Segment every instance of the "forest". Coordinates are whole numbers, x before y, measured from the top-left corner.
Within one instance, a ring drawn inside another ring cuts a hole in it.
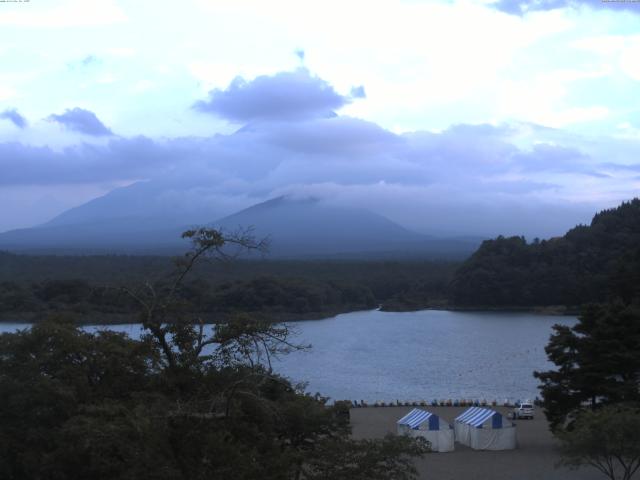
[[[342,312],[380,307],[384,310],[399,311],[426,308],[509,308],[524,309],[559,306],[576,313],[583,304],[621,299],[625,304],[640,296],[640,200],[634,199],[615,208],[597,213],[590,224],[576,226],[561,237],[528,242],[524,237],[499,237],[487,241],[465,262],[414,260],[278,260],[220,259],[199,264],[181,288],[180,301],[207,323],[241,311],[260,315],[273,321],[320,318]],[[7,321],[37,321],[52,312],[70,312],[79,323],[120,323],[134,321],[136,309],[128,290],[142,283],[161,287],[170,275],[175,261],[168,257],[111,255],[93,256],[31,256],[0,252],[0,319]]]
[[[636,198],[615,208],[603,211],[595,215],[590,225],[580,225],[567,232],[564,236],[543,240],[534,239],[530,244],[522,237],[501,237],[483,242],[479,249],[457,270],[449,288],[449,299],[456,306],[522,307],[558,305],[577,307],[586,303],[607,301],[618,298],[627,303],[639,294],[640,282],[640,200]]]
[[[210,322],[238,311],[248,312],[277,320],[319,318],[342,312],[374,308],[380,305],[390,309],[413,309],[446,302],[446,290],[458,264],[453,262],[415,261],[343,261],[249,260],[237,259],[232,261],[207,262],[197,266],[181,289],[181,300],[193,311],[198,312],[205,321]],[[71,312],[79,322],[117,323],[131,321],[136,310],[128,290],[141,283],[162,285],[170,275],[173,263],[169,257],[106,256],[32,256],[0,253],[0,319],[15,321],[36,321],[48,312]]]

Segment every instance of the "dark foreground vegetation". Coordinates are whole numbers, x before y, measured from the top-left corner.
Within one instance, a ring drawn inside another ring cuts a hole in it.
[[[241,315],[218,325],[209,337],[189,309],[185,309],[178,292],[196,263],[207,253],[219,253],[218,248],[231,240],[214,231],[198,230],[187,234],[194,242],[194,250],[178,261],[175,273],[161,285],[141,285],[126,291],[137,306],[146,334],[138,341],[114,332],[87,333],[62,317],[35,324],[31,329],[0,336],[0,478],[9,480],[36,479],[160,479],[173,480],[216,479],[413,479],[417,475],[412,459],[429,451],[426,443],[402,437],[390,437],[380,440],[351,440],[347,407],[339,402],[329,407],[321,396],[304,393],[304,386],[295,385],[271,371],[271,358],[305,346],[295,344],[287,328]],[[248,249],[256,246],[246,237],[240,241]]]

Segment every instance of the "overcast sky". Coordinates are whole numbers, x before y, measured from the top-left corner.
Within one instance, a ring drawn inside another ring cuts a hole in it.
[[[211,201],[218,216],[280,194],[315,196],[339,203],[370,208],[418,231],[439,233],[556,235],[599,210],[639,195],[640,173],[640,3],[560,0],[361,1],[83,0],[33,0],[27,3],[0,3],[0,231],[42,223],[69,208],[123,186],[144,180],[170,191],[178,205]]]

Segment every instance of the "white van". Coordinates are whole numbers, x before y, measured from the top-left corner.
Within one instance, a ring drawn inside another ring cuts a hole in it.
[[[514,409],[513,414],[513,419],[519,419],[523,418],[534,419],[534,406],[532,402],[526,401],[521,403],[517,403]]]

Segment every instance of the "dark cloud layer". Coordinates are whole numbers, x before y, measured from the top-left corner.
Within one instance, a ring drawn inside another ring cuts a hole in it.
[[[350,102],[350,98],[338,94],[331,85],[324,80],[311,74],[305,67],[291,72],[281,72],[271,76],[260,76],[250,81],[237,76],[225,90],[217,89],[211,91],[207,100],[197,102],[194,106],[196,110],[217,115],[235,123],[249,123],[255,121],[283,121],[316,118],[325,118],[335,115],[334,111],[339,109]]]
[[[115,137],[100,145],[85,143],[59,150],[13,143],[0,143],[0,186],[73,184],[149,180],[143,187],[133,189],[140,198],[131,203],[105,204],[106,214],[127,216],[134,204],[143,208],[148,189],[162,201],[154,212],[168,209],[167,205],[178,205],[182,216],[195,219],[208,208],[220,215],[278,195],[311,195],[348,205],[372,209],[413,228],[427,228],[431,231],[492,234],[510,232],[544,236],[558,233],[579,221],[587,221],[589,216],[576,218],[576,211],[592,213],[596,207],[581,204],[556,216],[563,203],[553,199],[567,187],[567,174],[577,183],[596,176],[591,165],[600,165],[597,160],[574,148],[545,144],[523,147],[512,143],[513,128],[487,125],[458,125],[440,133],[424,132],[394,134],[373,123],[346,116],[289,123],[261,123],[234,133],[203,138],[189,137],[161,140],[139,137],[127,138]],[[221,205],[234,206],[226,210]]]
[[[21,129],[25,129],[28,124],[26,118],[21,115],[16,109],[8,109],[0,113],[0,119],[10,120],[15,126]]]
[[[592,8],[599,9],[608,9],[632,12],[640,14],[640,3],[631,1],[601,0],[503,0],[499,0],[492,4],[493,7],[504,12],[515,15],[522,15],[528,12],[544,11],[570,7],[577,8],[586,5]]]
[[[93,112],[80,108],[67,109],[63,114],[52,114],[47,119],[57,122],[71,130],[88,135],[95,136],[108,136],[113,135],[112,131],[103,124]]]
[[[429,185],[433,184],[468,187],[471,191],[478,191],[478,178],[491,183],[494,191],[531,191],[533,187],[547,188],[544,182],[516,180],[505,181],[501,175],[517,173],[548,173],[569,171],[576,174],[591,175],[588,155],[573,149],[550,145],[538,145],[531,149],[522,149],[511,143],[506,135],[508,128],[488,125],[458,125],[440,133],[416,132],[399,135],[390,132],[371,122],[348,117],[336,117],[289,123],[266,123],[254,128],[241,130],[231,135],[221,135],[205,138],[187,137],[161,141],[145,137],[115,138],[103,145],[85,143],[57,150],[14,143],[0,143],[0,185],[38,185],[143,179],[188,178],[207,186],[213,176],[220,185],[239,185],[243,188],[266,192],[291,185],[329,182],[352,185],[385,182],[400,185]]]

